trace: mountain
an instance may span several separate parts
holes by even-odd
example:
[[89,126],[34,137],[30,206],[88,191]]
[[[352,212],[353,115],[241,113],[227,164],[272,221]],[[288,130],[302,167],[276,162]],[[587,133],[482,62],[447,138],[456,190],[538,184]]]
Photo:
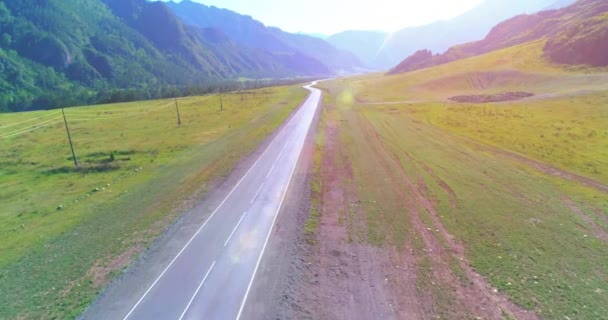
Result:
[[167,2],[168,7],[172,9],[175,14],[188,24],[202,28],[213,28],[221,30],[237,43],[276,54],[299,54],[307,56],[322,62],[330,69],[335,72],[346,71],[356,71],[361,67],[361,63],[356,56],[349,52],[337,49],[323,39],[302,34],[292,34],[275,27],[268,27],[249,16],[242,15],[232,11],[211,6],[207,6],[193,1],[184,0],[178,3],[174,2]]
[[574,3],[576,1],[570,0],[557,0],[557,1],[548,6],[544,8],[543,7],[543,11],[548,10],[554,10],[563,8],[568,6]]
[[324,40],[328,40],[326,39],[330,36],[324,34],[318,33],[310,33],[302,32],[298,32],[295,34],[306,35],[313,37],[319,38]]
[[514,17],[495,26],[483,40],[469,43],[453,47],[443,54],[434,55],[428,50],[420,50],[403,61],[388,73],[392,74],[406,72],[438,65],[537,40],[547,39],[543,50],[546,57],[551,61],[555,63],[575,65],[608,66],[608,9],[608,3],[604,0],[581,0],[563,9],[544,11],[530,15],[525,14]]
[[357,43],[357,38],[369,39],[369,32],[352,32],[348,34],[349,39],[354,39],[349,45],[343,46],[330,40],[336,46],[344,49],[351,48],[358,51],[375,52],[374,56],[366,55],[369,59],[362,60],[365,64],[378,69],[387,69],[394,66],[404,58],[421,49],[428,49],[434,52],[443,52],[450,47],[458,44],[482,39],[496,23],[523,13],[531,13],[539,11],[558,2],[562,5],[572,3],[576,0],[485,0],[475,8],[461,15],[449,20],[435,22],[427,25],[405,28],[390,34],[383,38],[383,42],[378,45],[381,36],[379,35],[368,43],[362,41]]
[[329,74],[330,70],[317,60],[298,53],[274,53],[243,45],[233,40],[221,30],[185,25],[164,3],[141,0],[36,0],[34,5],[29,1],[1,0],[0,5],[0,104],[0,111],[15,111],[51,108],[61,106],[129,99],[158,97],[171,86],[195,86],[238,77],[284,77]]
[[386,40],[388,33],[380,31],[354,31],[350,30],[335,34],[327,38],[327,41],[336,48],[352,52],[357,56],[359,60],[366,64],[367,67],[375,69],[382,69],[382,67],[376,63],[379,51],[383,44]]

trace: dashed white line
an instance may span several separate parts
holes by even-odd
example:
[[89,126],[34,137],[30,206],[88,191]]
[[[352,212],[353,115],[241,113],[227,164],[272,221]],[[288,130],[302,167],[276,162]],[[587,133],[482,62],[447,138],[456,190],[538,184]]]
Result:
[[131,309],[123,319],[123,320],[127,320],[158,282],[192,242],[204,228],[207,224],[215,215],[224,204],[250,173],[253,169],[270,149],[275,143],[278,139],[285,131],[285,126],[280,132],[278,132],[272,141],[265,150],[255,162],[241,178],[219,205],[216,208],[213,212],[184,246],[149,287]]
[[264,185],[264,183],[262,183],[258,189],[255,195],[250,202],[250,204],[254,204],[253,203],[257,198],[259,194],[260,193],[262,188]]
[[[128,319],[165,274],[204,228],[236,190],[272,147],[279,139],[279,137],[284,135],[288,126],[292,122],[289,122],[277,133],[272,141],[251,167],[246,172],[223,200],[200,227],[155,280],[147,289],[126,315],[123,319],[124,320]],[[270,232],[269,232],[258,260],[252,277],[250,280],[248,287],[237,316],[237,319],[240,318],[242,312],[262,257],[270,236]],[[216,263],[214,261],[188,305],[188,306],[180,318],[182,319],[202,285]],[[271,170],[271,173],[274,168],[274,166],[281,156],[287,145],[286,143],[282,151],[276,159]],[[276,221],[278,210],[274,217],[273,226]],[[283,201],[279,205],[279,210]],[[295,165],[292,172],[295,171]]]
[[276,162],[274,163],[273,164],[269,172],[267,173],[266,178],[268,178],[271,174],[273,171],[275,167]]
[[214,267],[217,261],[213,261],[212,265],[210,267],[191,298],[188,303],[186,307],[179,318],[179,320],[182,320],[186,314],[191,305],[207,278]]
[[275,168],[275,166],[276,164],[283,154],[288,144],[289,143],[285,143],[285,144],[281,151],[273,163],[272,167],[271,168],[266,177],[268,178],[272,173]]
[[247,211],[245,211],[242,215],[237,224],[234,228],[231,233],[227,239],[224,244],[224,248],[227,245],[236,231],[241,223],[243,219],[247,213]]
[[284,147],[283,147],[278,156],[275,160],[275,163],[281,158],[285,150],[288,145],[288,143],[285,143]]

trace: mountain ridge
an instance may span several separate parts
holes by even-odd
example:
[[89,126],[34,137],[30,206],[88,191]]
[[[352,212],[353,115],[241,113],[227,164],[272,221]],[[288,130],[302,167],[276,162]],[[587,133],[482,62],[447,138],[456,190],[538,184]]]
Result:
[[426,49],[420,50],[407,58],[390,70],[388,74],[402,73],[430,67],[446,63],[537,40],[548,39],[543,50],[546,57],[555,63],[575,65],[582,64],[596,67],[608,65],[608,57],[604,54],[608,48],[608,4],[601,0],[579,0],[578,2],[562,9],[542,11],[534,14],[522,14],[495,25],[484,39],[452,47],[444,53],[433,55],[431,51]]
[[236,41],[250,47],[278,54],[298,54],[310,57],[324,64],[331,70],[335,72],[345,71],[350,72],[356,71],[363,66],[354,54],[348,51],[337,49],[328,42],[320,38],[300,33],[293,34],[284,31],[277,27],[269,27],[247,15],[243,15],[227,9],[223,9],[188,0],[178,2],[169,1],[165,2],[170,9],[186,23],[202,28],[214,28],[223,30],[227,35]]
[[[443,52],[455,45],[481,39],[485,36],[496,23],[512,17],[518,14],[536,12],[552,5],[562,5],[576,1],[574,0],[517,0],[513,1],[495,0],[486,0],[471,10],[451,19],[438,21],[424,25],[404,28],[385,35],[379,34],[375,38],[365,42],[357,41],[357,37],[353,36],[354,41],[343,43],[331,37],[327,40],[339,48],[356,52],[375,52],[371,59],[362,61],[376,69],[386,70],[393,67],[406,57],[421,49],[428,49],[434,52]],[[365,34],[359,33],[359,37],[365,37]]]

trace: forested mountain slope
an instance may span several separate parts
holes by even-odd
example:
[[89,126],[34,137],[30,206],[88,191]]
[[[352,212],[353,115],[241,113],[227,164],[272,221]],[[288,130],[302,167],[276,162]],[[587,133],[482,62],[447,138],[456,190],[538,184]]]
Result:
[[43,0],[29,1],[1,0],[0,6],[0,111],[17,111],[49,108],[79,104],[153,98],[175,86],[195,86],[240,77],[270,77],[274,78],[328,74],[330,70],[317,60],[296,54],[276,54],[243,45],[231,39],[222,30],[198,28],[184,24],[164,3],[141,0]]

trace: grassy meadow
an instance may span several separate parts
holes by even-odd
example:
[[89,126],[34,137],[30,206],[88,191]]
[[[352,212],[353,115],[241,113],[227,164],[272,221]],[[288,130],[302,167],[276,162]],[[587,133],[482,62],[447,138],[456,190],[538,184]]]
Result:
[[[572,173],[608,186],[608,89],[605,70],[583,68],[564,68],[550,64],[540,57],[541,42],[535,42],[432,68],[391,76],[377,74],[336,80],[319,84],[327,95],[318,144],[334,144],[338,159],[328,171],[334,176],[315,175],[313,185],[322,185],[337,174],[359,201],[344,207],[339,220],[349,231],[349,241],[368,244],[402,252],[414,252],[418,296],[429,297],[431,315],[446,319],[483,317],[475,307],[480,300],[473,280],[478,273],[497,291],[488,294],[506,295],[517,307],[532,311],[544,319],[606,319],[608,311],[608,195],[605,190],[589,187],[576,180],[547,174],[522,159],[530,159],[559,172]],[[532,92],[537,96],[527,100],[484,104],[459,104],[446,100],[453,95],[503,92],[516,90]],[[516,314],[501,308],[504,318],[517,318]],[[314,211],[311,220],[324,214]],[[317,202],[324,197],[315,193]]]
[[202,197],[213,182],[221,181],[240,160],[251,152],[284,121],[306,96],[306,91],[297,86],[268,88],[245,92],[224,94],[221,111],[219,95],[178,98],[181,126],[177,126],[177,115],[174,100],[164,100],[70,108],[65,109],[79,166],[74,168],[61,112],[57,110],[0,115],[0,203],[0,294],[4,301],[0,306],[0,318],[64,319],[78,316],[104,286],[144,249],[182,212]]

